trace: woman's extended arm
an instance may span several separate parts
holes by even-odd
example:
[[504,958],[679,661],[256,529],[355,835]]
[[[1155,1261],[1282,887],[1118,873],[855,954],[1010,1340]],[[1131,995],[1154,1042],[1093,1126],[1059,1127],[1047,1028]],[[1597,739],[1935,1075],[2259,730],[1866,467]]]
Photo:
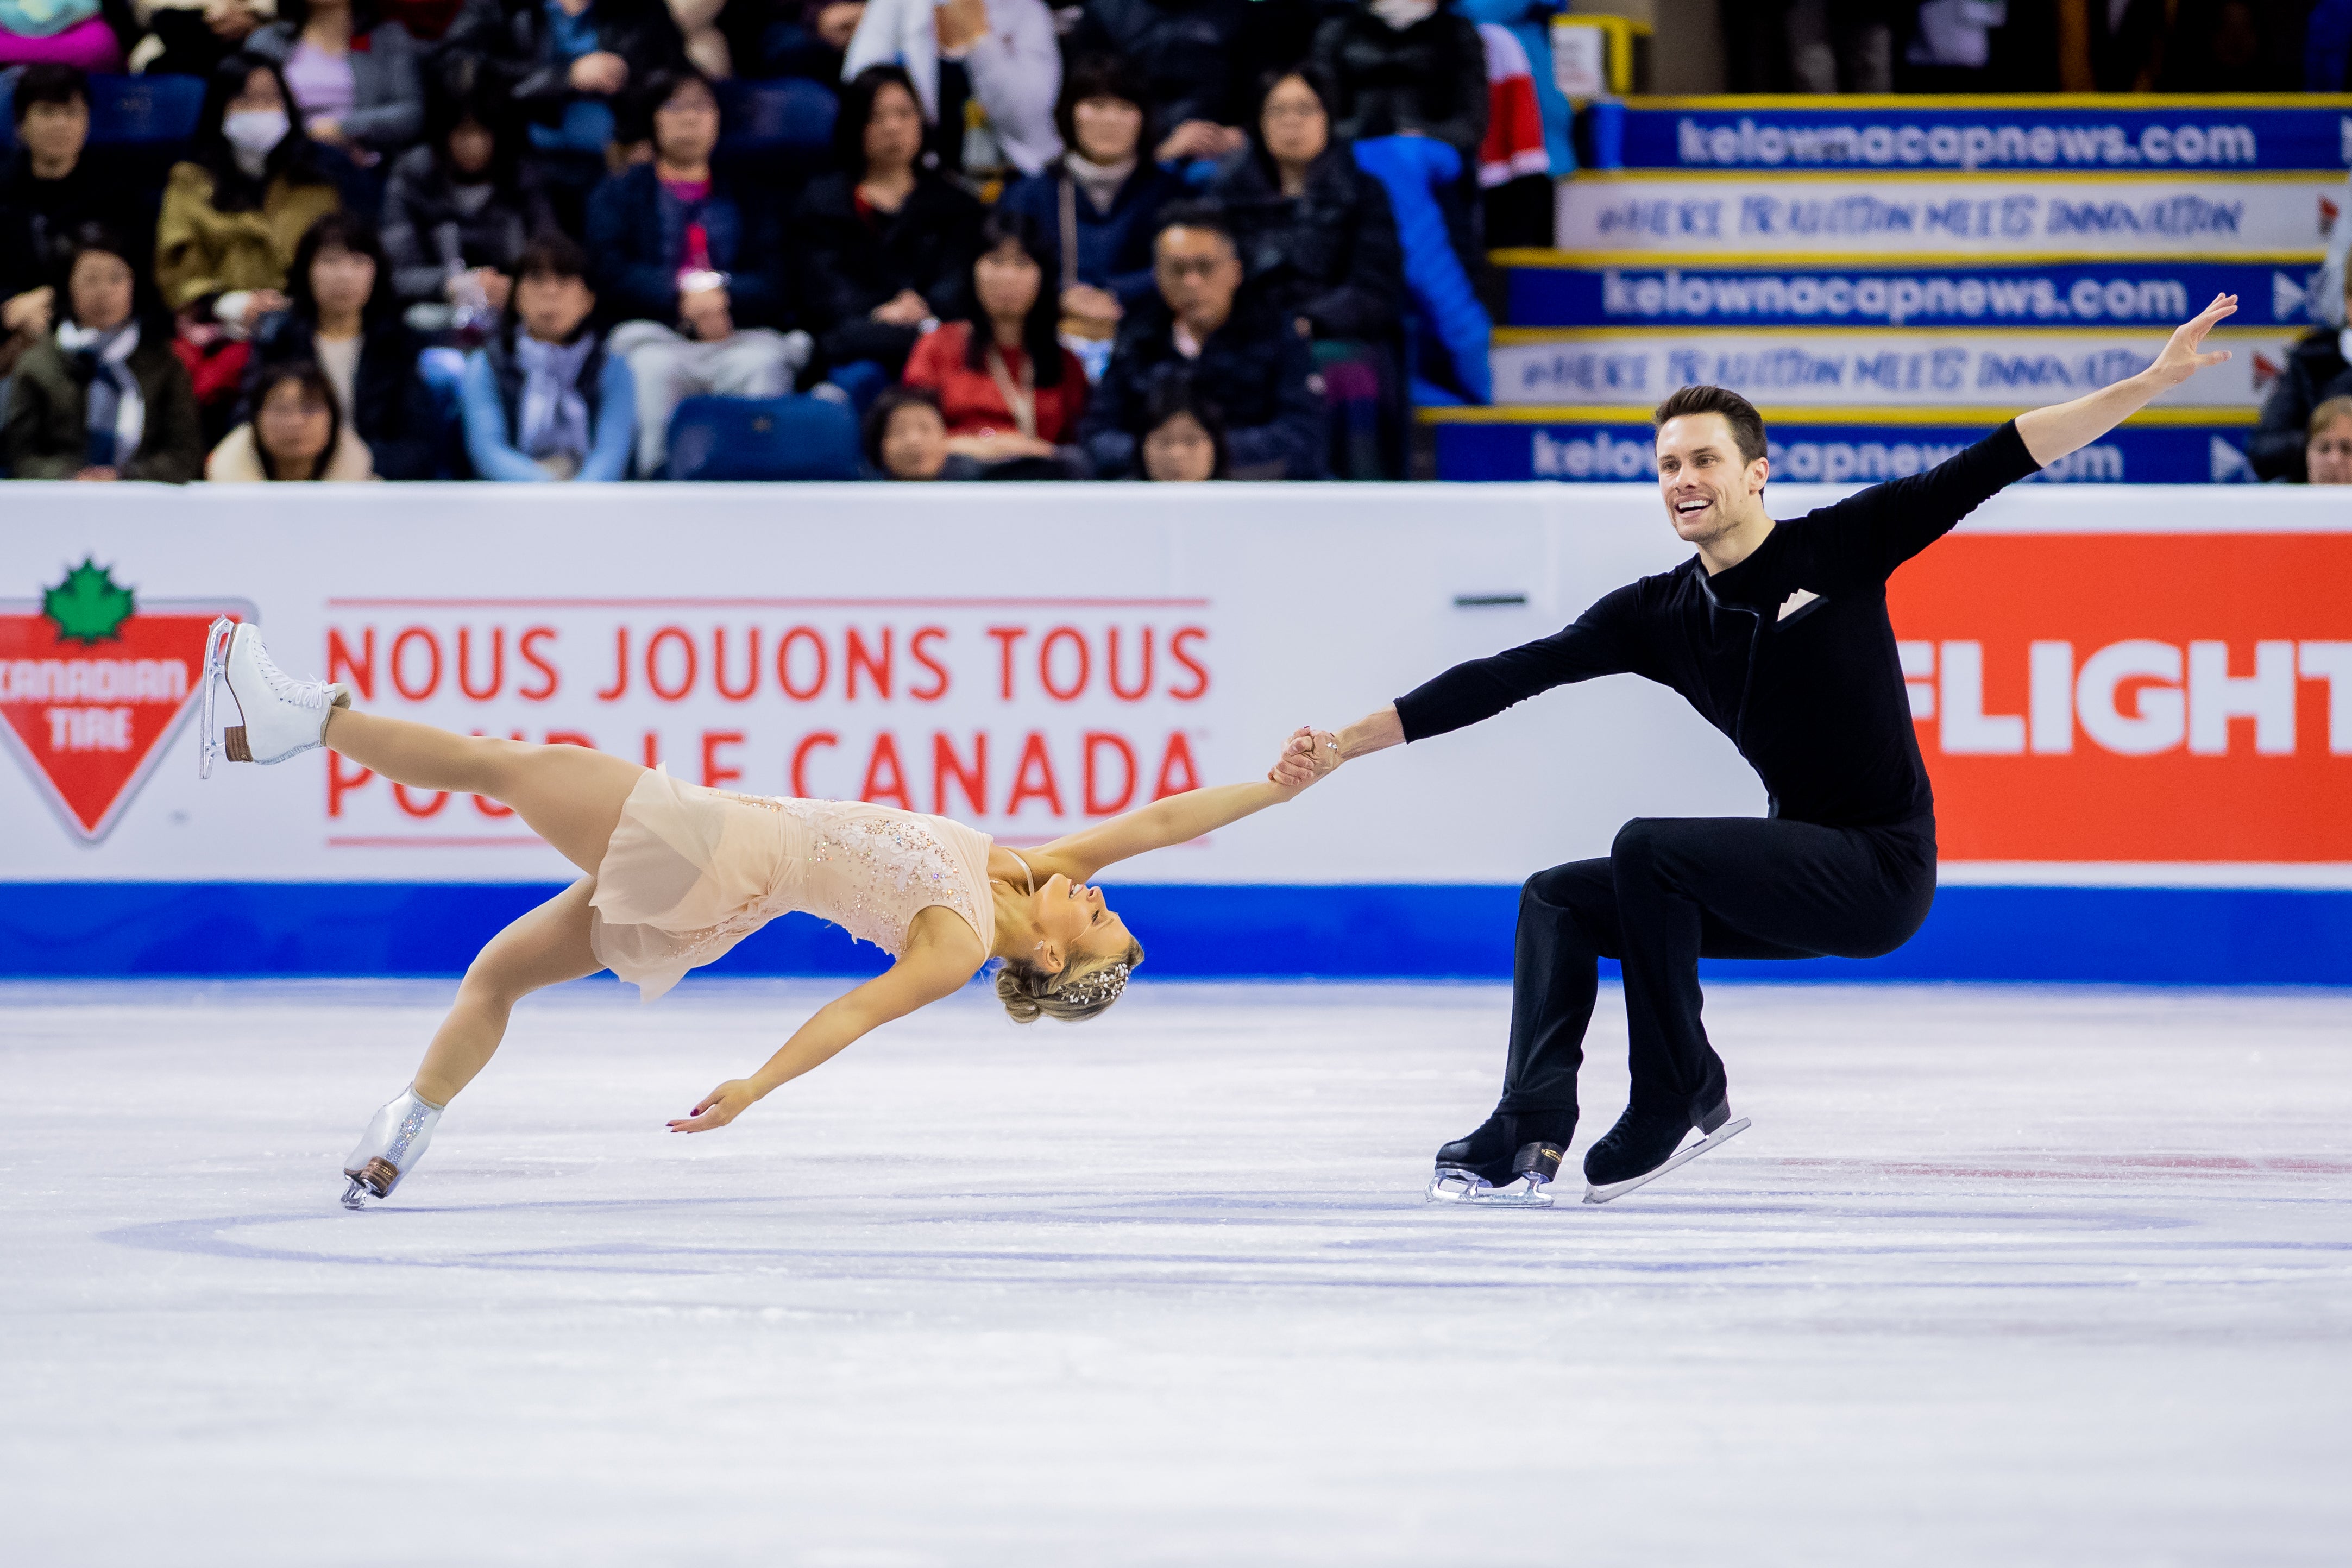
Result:
[[[961,941],[922,942],[909,947],[890,969],[821,1008],[750,1078],[724,1082],[695,1104],[688,1117],[668,1122],[673,1132],[696,1133],[727,1125],[751,1105],[779,1086],[821,1065],[868,1032],[959,990],[982,961],[976,938],[967,934]],[[956,919],[950,912],[934,918]]]
[[1059,873],[1078,883],[1089,880],[1103,867],[1154,850],[1184,842],[1296,796],[1298,789],[1268,781],[1211,787],[1172,796],[1057,840],[1031,853],[1030,863],[1041,877]]

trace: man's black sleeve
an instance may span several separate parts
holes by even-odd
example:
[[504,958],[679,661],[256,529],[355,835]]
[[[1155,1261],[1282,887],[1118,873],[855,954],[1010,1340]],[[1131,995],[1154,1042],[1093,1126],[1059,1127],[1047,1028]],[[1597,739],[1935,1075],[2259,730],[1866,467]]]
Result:
[[1552,635],[1491,656],[1457,664],[1395,702],[1407,742],[1417,741],[1480,722],[1525,699],[1561,685],[1637,669],[1633,653],[1639,585],[1629,585],[1604,597],[1571,624]]
[[1904,561],[1919,553],[1998,491],[2040,470],[2011,420],[1991,434],[1923,473],[1883,483],[1813,514],[1805,520],[1815,539],[1816,559],[1833,574],[1881,583]]

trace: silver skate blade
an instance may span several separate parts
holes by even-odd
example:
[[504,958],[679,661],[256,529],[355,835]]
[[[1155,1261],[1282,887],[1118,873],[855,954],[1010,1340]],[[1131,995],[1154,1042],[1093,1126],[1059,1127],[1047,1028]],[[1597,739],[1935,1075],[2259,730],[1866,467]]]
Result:
[[1555,1201],[1546,1184],[1524,1176],[1498,1188],[1467,1171],[1450,1167],[1439,1169],[1433,1176],[1424,1193],[1425,1201],[1502,1207],[1549,1207]]
[[341,1200],[343,1207],[354,1211],[362,1209],[369,1190],[360,1179],[349,1177],[349,1185]]
[[1651,1170],[1631,1179],[1601,1186],[1588,1186],[1583,1200],[1584,1204],[1601,1204],[1630,1192],[1675,1169],[1727,1141],[1750,1126],[1751,1119],[1742,1117],[1730,1122],[1699,1142],[1679,1150],[1666,1161]]

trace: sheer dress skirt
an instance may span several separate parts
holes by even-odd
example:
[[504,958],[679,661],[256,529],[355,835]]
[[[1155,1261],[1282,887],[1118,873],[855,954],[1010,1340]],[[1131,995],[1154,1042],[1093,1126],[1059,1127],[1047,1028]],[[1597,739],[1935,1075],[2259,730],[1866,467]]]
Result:
[[713,961],[776,915],[799,907],[815,833],[806,821],[777,800],[682,783],[656,768],[639,776],[596,873],[589,938],[595,956],[623,979],[638,985],[643,1001],[664,995],[690,969]]

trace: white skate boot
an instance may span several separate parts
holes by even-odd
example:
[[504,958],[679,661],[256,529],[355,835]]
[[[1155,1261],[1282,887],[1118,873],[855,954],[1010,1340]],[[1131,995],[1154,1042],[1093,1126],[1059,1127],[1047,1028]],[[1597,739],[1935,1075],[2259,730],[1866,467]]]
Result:
[[[341,683],[295,681],[274,664],[263,645],[257,626],[224,617],[214,622],[207,635],[200,718],[200,777],[208,777],[213,759],[224,750],[229,760],[274,764],[321,745],[324,727],[331,709],[351,706],[351,692]],[[242,722],[222,729],[215,740],[214,707],[215,683],[225,685]]]
[[341,1202],[348,1208],[362,1209],[368,1197],[387,1197],[425,1152],[444,1108],[421,1099],[412,1085],[377,1112],[342,1166],[350,1185]]

